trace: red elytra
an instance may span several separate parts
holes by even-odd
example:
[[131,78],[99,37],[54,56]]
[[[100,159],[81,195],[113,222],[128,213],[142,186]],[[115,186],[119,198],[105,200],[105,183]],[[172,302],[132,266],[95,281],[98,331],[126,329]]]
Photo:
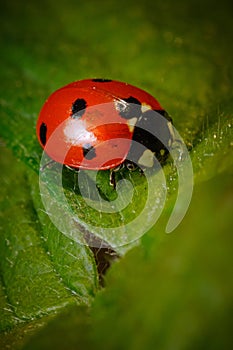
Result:
[[141,104],[145,104],[149,106],[154,110],[163,110],[163,109],[159,102],[151,95],[147,92],[137,87],[127,83],[114,80],[106,79],[86,79],[82,80],[76,81],[65,86],[60,89],[69,88],[75,88],[79,89],[80,88],[97,89],[103,91],[104,94],[108,94],[114,96],[115,98],[126,99],[130,97],[136,98]]
[[140,111],[149,109],[162,111],[163,109],[157,100],[145,91],[126,83],[104,79],[87,79],[71,83],[59,89],[49,96],[40,113],[37,124],[37,136],[41,145],[49,156],[55,161],[66,165],[75,168],[102,170],[115,168],[125,161],[130,148],[133,137],[135,123],[141,114],[136,109],[128,110],[129,105],[140,107]]

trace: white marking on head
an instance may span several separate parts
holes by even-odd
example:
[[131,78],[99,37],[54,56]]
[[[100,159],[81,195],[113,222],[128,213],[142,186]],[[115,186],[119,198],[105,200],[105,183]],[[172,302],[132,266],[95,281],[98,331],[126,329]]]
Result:
[[84,121],[75,119],[69,118],[66,123],[65,127],[64,128],[64,135],[67,143],[71,143],[73,145],[82,145],[85,143],[90,143],[90,144],[96,141],[97,139],[93,132],[86,130],[86,124]]
[[140,158],[139,157],[138,163],[143,166],[148,167],[152,167],[154,163],[154,155],[152,151],[148,149],[146,150],[145,150]]
[[142,113],[147,112],[145,111],[150,110],[153,108],[151,106],[143,102],[141,106]]
[[129,131],[132,132],[134,131],[134,127],[135,127],[137,121],[137,117],[132,117],[134,118],[129,119],[127,123],[128,127],[129,127]]

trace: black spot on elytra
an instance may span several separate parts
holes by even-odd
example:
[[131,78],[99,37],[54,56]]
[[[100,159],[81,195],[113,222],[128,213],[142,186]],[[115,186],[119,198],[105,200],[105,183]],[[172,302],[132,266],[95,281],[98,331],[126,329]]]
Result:
[[88,144],[85,144],[83,147],[83,153],[84,157],[88,160],[90,160],[96,157],[95,149],[92,145]]
[[44,123],[43,122],[40,126],[40,138],[42,145],[45,145],[46,144],[47,128],[46,124]]
[[84,113],[87,106],[87,104],[85,100],[81,98],[79,98],[75,100],[72,105],[72,113],[71,117],[75,119],[78,118],[80,118]]
[[141,104],[139,100],[132,96],[128,97],[130,98],[125,98],[118,101],[117,104],[117,109],[119,113],[123,118],[128,119],[135,118],[133,117],[139,118],[141,114]]
[[93,82],[98,82],[102,83],[106,82],[110,82],[113,80],[109,79],[95,78],[97,79],[92,79]]

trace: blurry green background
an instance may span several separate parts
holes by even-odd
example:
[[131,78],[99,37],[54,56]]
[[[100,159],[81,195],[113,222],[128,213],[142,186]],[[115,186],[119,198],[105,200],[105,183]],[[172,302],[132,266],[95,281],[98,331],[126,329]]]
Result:
[[[233,60],[233,1],[185,1],[157,0],[79,1],[72,0],[60,1],[1,1],[0,12],[1,21],[0,114],[1,207],[0,244],[0,310],[0,348],[49,349],[173,349],[229,349],[232,342],[231,330],[232,320],[232,268],[233,140],[232,136],[233,118],[232,64]],[[142,242],[114,264],[107,274],[104,291],[98,292],[99,288],[96,266],[92,252],[86,247],[81,247],[56,231],[43,209],[39,196],[38,181],[38,169],[41,153],[35,134],[36,119],[42,105],[50,93],[69,82],[90,77],[104,77],[128,82],[146,90],[156,97],[172,116],[175,126],[189,147],[195,174],[194,196],[187,214],[180,226],[170,235],[165,235],[164,230],[174,199],[169,200],[165,212],[156,227],[143,237]]]

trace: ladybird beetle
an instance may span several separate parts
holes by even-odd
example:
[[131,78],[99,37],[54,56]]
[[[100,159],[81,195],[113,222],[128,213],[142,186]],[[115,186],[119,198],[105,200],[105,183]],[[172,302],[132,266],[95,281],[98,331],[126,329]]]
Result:
[[[166,158],[168,151],[166,145],[147,130],[158,130],[166,140],[166,144],[170,144],[173,138],[171,125],[172,121],[160,104],[153,96],[141,89],[126,83],[108,79],[86,79],[73,82],[59,89],[50,95],[41,110],[37,124],[37,135],[39,142],[51,159],[73,169],[105,170],[110,169],[111,173],[126,164],[130,170],[135,164],[141,167],[153,167],[152,156],[156,155],[157,159],[161,161]],[[47,145],[48,140],[59,125],[62,125],[53,144]],[[155,111],[166,118],[155,118]],[[144,152],[137,144],[143,145]],[[126,160],[134,159],[134,162]],[[114,179],[110,182],[114,185]]]

